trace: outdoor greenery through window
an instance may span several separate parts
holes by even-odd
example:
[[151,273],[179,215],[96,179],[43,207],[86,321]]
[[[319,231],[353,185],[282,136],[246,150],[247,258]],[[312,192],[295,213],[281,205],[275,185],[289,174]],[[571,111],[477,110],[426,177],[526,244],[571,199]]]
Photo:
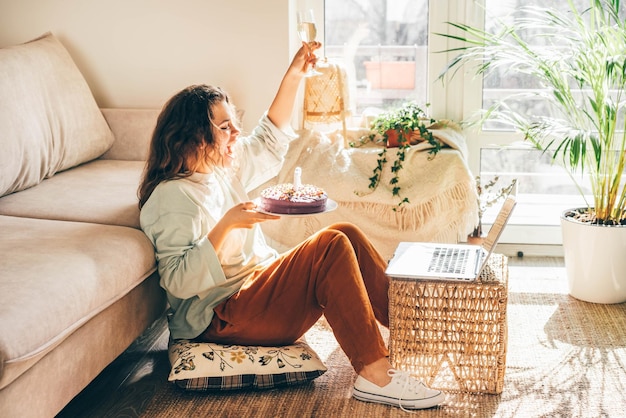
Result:
[[428,27],[428,0],[334,0],[325,2],[325,52],[328,59],[340,60],[346,67],[349,77],[352,109],[356,115],[360,115],[367,107],[387,108],[396,106],[403,101],[410,99],[422,104],[427,103],[427,69],[429,32]]

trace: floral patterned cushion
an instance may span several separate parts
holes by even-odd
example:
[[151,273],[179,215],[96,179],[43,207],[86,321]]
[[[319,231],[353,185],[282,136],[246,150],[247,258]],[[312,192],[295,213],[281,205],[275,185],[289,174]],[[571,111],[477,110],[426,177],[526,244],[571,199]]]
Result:
[[188,340],[171,340],[169,346],[169,358],[172,366],[168,380],[173,382],[183,389],[196,391],[229,390],[248,388],[256,388],[263,389],[303,383],[314,379],[325,373],[327,369],[316,353],[303,341],[297,341],[292,345],[275,347],[228,345],[206,342],[196,342]]

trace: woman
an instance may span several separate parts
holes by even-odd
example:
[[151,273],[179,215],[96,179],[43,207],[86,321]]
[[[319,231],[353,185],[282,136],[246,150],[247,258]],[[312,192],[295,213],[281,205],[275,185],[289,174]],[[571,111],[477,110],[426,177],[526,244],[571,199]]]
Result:
[[258,212],[246,193],[278,174],[293,135],[289,133],[296,92],[305,72],[316,60],[310,49],[320,48],[319,42],[302,46],[293,59],[268,110],[250,136],[241,139],[233,106],[227,94],[219,88],[204,85],[188,87],[171,98],[160,113],[152,139],[150,153],[139,193],[141,227],[155,247],[159,273],[171,307],[168,316],[171,337],[244,345],[288,345],[297,340],[324,314],[341,346],[358,375],[353,393],[358,400],[383,403],[414,409],[433,407],[444,399],[442,392],[429,389],[406,373],[394,370],[388,360],[388,353],[378,327],[378,322],[388,327],[388,279],[384,272],[386,263],[359,229],[348,223],[335,224],[318,232],[295,248],[281,255],[266,244],[259,223],[280,218]]

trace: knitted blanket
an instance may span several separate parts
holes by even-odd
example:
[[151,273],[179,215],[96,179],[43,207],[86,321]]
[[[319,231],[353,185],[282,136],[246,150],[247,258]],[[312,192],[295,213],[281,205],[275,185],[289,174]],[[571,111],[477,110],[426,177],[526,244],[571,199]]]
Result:
[[274,184],[292,182],[295,168],[302,167],[302,182],[316,185],[325,189],[330,199],[338,202],[338,208],[331,212],[305,217],[283,216],[281,220],[262,223],[262,227],[270,243],[281,251],[292,247],[323,227],[339,221],[349,221],[359,226],[370,238],[379,251],[387,258],[391,257],[399,241],[456,242],[467,237],[477,221],[477,199],[473,175],[469,170],[465,158],[467,151],[464,137],[461,130],[450,124],[439,124],[431,127],[434,136],[445,145],[435,157],[427,152],[431,146],[424,142],[410,147],[406,152],[398,184],[402,198],[407,197],[410,201],[399,206],[400,198],[392,195],[393,186],[389,184],[392,177],[391,167],[396,157],[397,148],[388,148],[386,156],[387,160],[378,187],[372,191],[368,186],[383,147],[370,143],[357,148],[344,145],[351,141],[356,141],[368,131],[360,130],[348,131],[348,137],[345,141],[340,132],[323,133],[313,130],[298,131],[299,137],[291,143],[282,169],[277,177],[249,193],[254,198],[266,187]]

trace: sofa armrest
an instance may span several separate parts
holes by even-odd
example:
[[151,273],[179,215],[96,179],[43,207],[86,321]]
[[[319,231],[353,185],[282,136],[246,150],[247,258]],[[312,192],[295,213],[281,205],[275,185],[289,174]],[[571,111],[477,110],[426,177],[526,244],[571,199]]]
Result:
[[112,146],[106,153],[101,156],[102,159],[117,160],[144,161],[147,159],[149,146],[152,135],[160,109],[134,109],[112,108],[102,108],[101,110],[115,137],[115,141]]

